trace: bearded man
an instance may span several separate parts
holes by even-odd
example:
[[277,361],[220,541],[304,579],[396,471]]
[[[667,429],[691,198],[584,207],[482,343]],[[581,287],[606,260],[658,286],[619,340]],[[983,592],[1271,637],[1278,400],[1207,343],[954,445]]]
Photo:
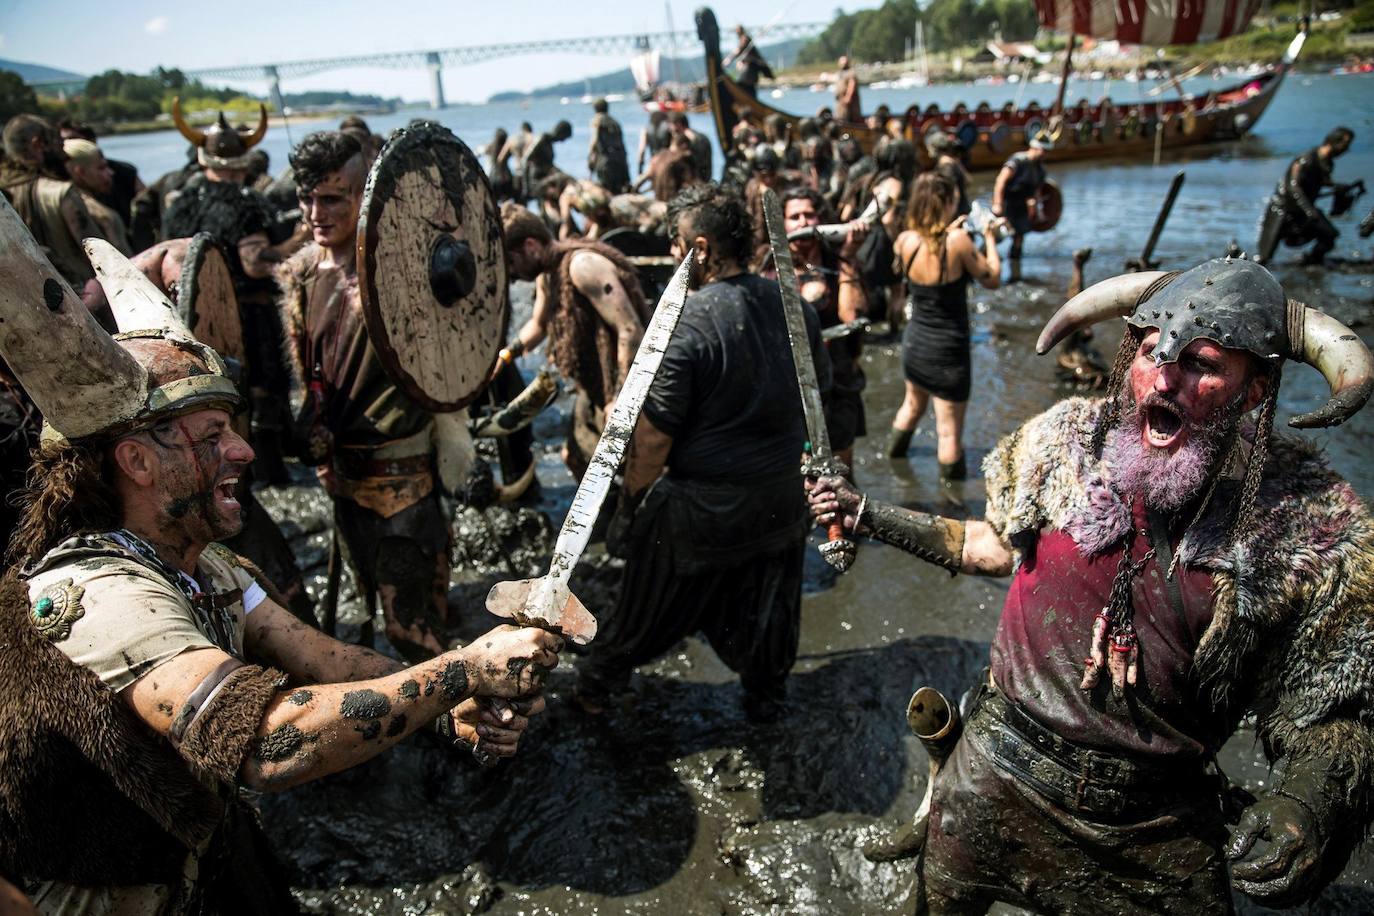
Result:
[[[1364,405],[1374,384],[1374,357],[1350,331],[1323,313],[1287,299],[1272,275],[1251,261],[1224,259],[1179,274],[1133,273],[1100,283],[1066,303],[1040,336],[1039,353],[1099,319],[1127,316],[1128,328],[1114,365],[1110,399],[1067,399],[1005,438],[984,463],[988,493],[986,519],[963,522],[876,503],[835,478],[818,481],[810,499],[818,521],[836,519],[952,571],[1014,576],[992,647],[990,672],[972,692],[964,734],[933,778],[919,877],[932,912],[982,912],[994,899],[1041,912],[1230,913],[1232,885],[1267,906],[1288,906],[1312,896],[1339,873],[1369,824],[1374,796],[1374,733],[1366,715],[1374,685],[1366,651],[1374,631],[1374,526],[1367,508],[1310,443],[1271,434],[1283,358],[1305,360],[1321,370],[1334,390],[1325,408],[1289,421],[1297,427],[1338,424]],[[1223,803],[1238,801],[1213,771],[1215,754],[1249,712],[1276,773],[1271,789],[1245,807],[1228,839]]]
[[[595,715],[626,687],[633,668],[650,662],[686,636],[701,632],[725,664],[741,675],[746,715],[759,722],[779,716],[798,646],[806,509],[799,485],[805,426],[779,285],[746,271],[754,233],[740,196],[713,183],[693,186],[670,203],[674,258],[695,252],[688,297],[634,431],[624,473],[624,490],[607,532],[607,548],[628,556],[617,608],[600,631],[579,674],[577,698],[584,710]],[[802,302],[809,344],[823,392],[830,376],[815,311]]]
[[86,207],[78,189],[68,180],[60,135],[47,120],[36,115],[20,114],[6,122],[3,133],[4,157],[0,165],[0,191],[18,213],[48,258],[65,280],[80,292],[94,275],[81,247],[81,239],[104,237]]
[[[218,354],[193,339],[166,298],[130,263],[102,241],[87,246],[123,335],[116,342],[45,262],[12,208],[0,201],[0,352],[46,416],[42,445],[35,455],[23,518],[9,549],[15,566],[0,586],[0,874],[19,879],[44,913],[297,913],[241,789],[277,791],[358,765],[433,722],[471,742],[479,725],[489,752],[512,754],[546,672],[557,663],[558,638],[542,631],[501,626],[469,647],[408,669],[387,656],[331,639],[290,616],[246,563],[216,543],[243,524],[232,487],[254,455],[230,424],[242,401]],[[517,718],[482,711],[474,696],[508,696],[523,704]]]
[[578,480],[582,479],[643,335],[649,312],[634,268],[622,254],[602,242],[579,240],[555,242],[547,226],[535,214],[512,203],[502,208],[505,249],[511,274],[516,278],[537,283],[533,313],[500,356],[507,363],[550,337],[549,360],[576,388],[570,431],[562,453],[565,463]]
[[385,618],[387,637],[405,657],[418,659],[442,652],[448,607],[450,529],[437,484],[434,416],[413,402],[387,373],[369,337],[359,295],[356,262],[356,232],[367,173],[363,150],[355,138],[341,132],[320,132],[307,136],[292,152],[291,164],[304,216],[314,240],[289,260],[277,274],[282,287],[281,310],[295,385],[306,410],[295,426],[296,450],[306,462],[322,467],[318,474],[334,501],[335,523],[363,592],[378,597]]
[[204,172],[189,179],[167,208],[162,221],[162,239],[188,238],[205,231],[226,253],[239,302],[248,364],[245,369],[251,402],[252,439],[258,456],[258,477],[274,484],[290,483],[279,448],[287,422],[282,395],[288,381],[281,356],[281,328],[275,302],[276,292],[273,270],[302,245],[305,236],[297,234],[274,239],[275,210],[261,193],[245,186],[251,166],[251,152],[267,132],[266,107],[260,106],[259,124],[251,131],[232,128],[221,113],[216,124],[204,130],[191,127],[182,117],[178,99],[173,101],[173,119],[181,133],[197,148],[197,159]]

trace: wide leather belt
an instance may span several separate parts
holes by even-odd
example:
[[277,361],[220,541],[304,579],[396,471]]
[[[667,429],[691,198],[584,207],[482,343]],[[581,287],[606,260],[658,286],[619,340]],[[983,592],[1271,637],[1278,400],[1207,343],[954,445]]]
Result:
[[1070,812],[1111,819],[1161,808],[1217,791],[1216,778],[1207,772],[1203,759],[1166,763],[1112,754],[1074,744],[1047,729],[991,687],[983,687],[969,720],[968,734],[1003,768]]
[[388,458],[378,457],[369,450],[340,449],[336,451],[333,457],[334,468],[343,476],[353,480],[362,480],[381,477],[399,477],[429,473],[433,467],[433,455],[428,453],[403,457]]

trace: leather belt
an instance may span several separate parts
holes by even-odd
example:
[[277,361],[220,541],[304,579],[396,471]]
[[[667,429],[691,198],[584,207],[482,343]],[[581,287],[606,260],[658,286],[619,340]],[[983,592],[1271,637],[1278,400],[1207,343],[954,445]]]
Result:
[[333,466],[338,473],[351,480],[361,480],[380,477],[400,477],[430,473],[433,468],[433,455],[429,453],[401,457],[385,458],[377,457],[369,450],[338,449],[333,456]]
[[1218,789],[1216,777],[1208,773],[1203,759],[1166,763],[1108,753],[1074,744],[1040,724],[992,687],[984,685],[969,719],[969,733],[1000,766],[1070,812],[1109,818],[1166,807],[1199,794],[1214,794]]

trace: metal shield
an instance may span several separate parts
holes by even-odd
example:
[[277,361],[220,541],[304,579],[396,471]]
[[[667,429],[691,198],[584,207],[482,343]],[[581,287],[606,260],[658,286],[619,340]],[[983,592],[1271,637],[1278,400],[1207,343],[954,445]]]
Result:
[[246,365],[247,355],[239,307],[228,262],[225,256],[209,234],[199,232],[188,244],[177,283],[177,307],[185,324],[199,341],[210,347],[223,357],[235,359],[242,365]]
[[367,180],[357,236],[357,265],[362,308],[371,341],[387,373],[420,406],[432,412],[451,412],[467,406],[484,388],[505,337],[509,314],[509,296],[501,223],[497,203],[481,164],[467,146],[440,124],[425,122],[393,133],[374,164]]

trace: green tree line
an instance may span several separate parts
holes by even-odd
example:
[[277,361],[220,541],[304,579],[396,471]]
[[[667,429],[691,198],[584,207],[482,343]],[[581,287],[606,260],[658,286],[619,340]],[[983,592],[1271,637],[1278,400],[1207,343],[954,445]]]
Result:
[[1000,32],[1005,40],[1024,40],[1033,37],[1037,29],[1033,5],[1029,0],[932,0],[923,10],[909,0],[887,0],[881,7],[850,13],[838,11],[833,22],[799,53],[798,64],[819,64],[832,62],[842,54],[848,54],[859,62],[902,60],[907,43],[913,36],[918,18],[924,23],[924,36],[928,50],[937,51],[970,44],[981,44]]

